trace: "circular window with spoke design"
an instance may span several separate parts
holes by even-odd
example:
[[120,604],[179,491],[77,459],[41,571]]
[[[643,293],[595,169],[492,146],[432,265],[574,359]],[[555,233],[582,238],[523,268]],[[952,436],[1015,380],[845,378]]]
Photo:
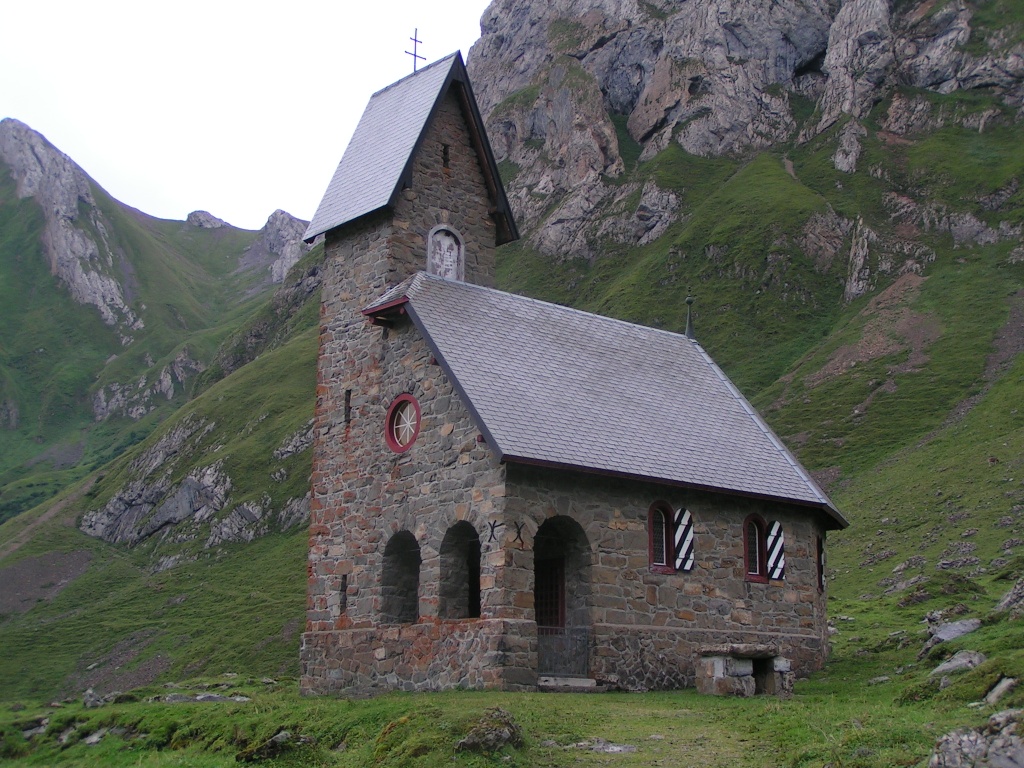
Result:
[[399,453],[409,450],[417,437],[420,429],[420,407],[416,399],[411,394],[402,394],[393,401],[387,410],[385,436],[388,447],[393,451]]

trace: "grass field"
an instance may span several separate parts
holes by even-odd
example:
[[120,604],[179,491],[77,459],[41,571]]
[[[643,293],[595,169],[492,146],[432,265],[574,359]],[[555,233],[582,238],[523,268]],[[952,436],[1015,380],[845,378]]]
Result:
[[[898,640],[907,635],[885,610],[853,611],[844,620],[833,661],[812,680],[798,683],[793,699],[700,697],[694,690],[640,694],[510,694],[462,691],[416,694],[390,694],[369,700],[298,697],[295,680],[282,677],[257,678],[232,672],[136,690],[119,697],[123,700],[88,710],[77,701],[57,707],[8,703],[0,712],[4,755],[11,765],[227,765],[242,761],[301,766],[571,766],[823,766],[890,766],[922,764],[938,736],[956,726],[982,723],[988,711],[965,706],[983,695],[994,676],[1024,673],[1024,653],[1015,648],[1022,622],[995,621],[978,632],[970,645],[994,656],[1005,651],[1004,659],[978,668],[941,693],[926,675],[938,658],[915,661],[920,638],[904,646]],[[492,706],[509,711],[523,730],[523,746],[481,755],[455,751],[458,742]],[[167,695],[193,696],[204,693],[247,697],[247,701],[164,703]],[[46,732],[28,742],[20,735],[47,716]],[[269,740],[287,730],[293,739],[278,752]],[[85,740],[103,729],[109,729],[96,746]],[[1024,704],[1024,694],[1016,693],[1004,705]]]

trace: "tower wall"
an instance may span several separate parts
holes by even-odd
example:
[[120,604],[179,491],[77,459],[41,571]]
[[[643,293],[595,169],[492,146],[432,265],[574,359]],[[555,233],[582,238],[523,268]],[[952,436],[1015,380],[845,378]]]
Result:
[[[492,287],[494,283],[496,227],[490,214],[491,202],[477,153],[473,145],[458,97],[451,89],[440,102],[433,122],[426,132],[412,165],[412,185],[401,192],[394,208],[393,227],[390,237],[392,266],[387,281],[394,285],[417,271],[426,270],[427,234],[437,224],[447,224],[462,236],[465,247],[465,282]],[[444,164],[444,146],[448,147],[448,168]]]
[[[464,245],[466,281],[490,285],[494,276],[495,229],[486,184],[457,94],[448,91],[411,162],[411,184],[400,192],[395,205],[327,233],[315,415],[306,630],[301,644],[302,691],[311,692],[383,688],[507,687],[516,685],[501,669],[528,665],[529,643],[509,647],[502,582],[503,554],[489,524],[500,522],[505,472],[486,445],[477,441],[478,429],[408,318],[391,328],[373,326],[360,311],[397,283],[426,268],[428,233],[440,223],[459,233]],[[481,541],[479,620],[439,620],[440,543],[447,529],[463,519],[472,525]],[[395,532],[410,531],[420,550],[418,615],[415,622],[391,623],[384,616],[385,549]],[[395,453],[384,438],[387,407],[398,395],[413,394],[421,409],[421,431],[410,451]]]

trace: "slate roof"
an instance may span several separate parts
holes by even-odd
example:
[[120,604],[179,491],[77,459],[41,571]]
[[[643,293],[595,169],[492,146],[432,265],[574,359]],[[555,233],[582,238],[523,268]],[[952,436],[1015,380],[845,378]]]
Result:
[[505,226],[499,226],[499,244],[519,237],[460,53],[456,52],[381,90],[372,95],[327,189],[303,237],[307,242],[321,234],[393,203],[396,197],[410,181],[412,158],[430,124],[440,102],[453,82],[459,84],[485,173],[493,179],[494,205]]
[[432,348],[492,447],[504,461],[566,467],[793,502],[823,509],[837,528],[848,524],[820,488],[698,343],[684,336],[419,272],[363,311],[372,316],[402,305]]

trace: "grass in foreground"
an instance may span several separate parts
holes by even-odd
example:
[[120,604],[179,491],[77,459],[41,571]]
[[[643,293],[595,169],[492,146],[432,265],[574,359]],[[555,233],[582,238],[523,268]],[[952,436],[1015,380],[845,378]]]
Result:
[[[793,700],[704,698],[693,691],[641,694],[567,695],[470,692],[386,695],[372,700],[302,699],[296,694],[294,680],[270,683],[231,677],[195,681],[172,688],[141,689],[123,697],[130,700],[86,710],[79,703],[0,712],[4,755],[12,765],[228,765],[241,761],[294,766],[564,766],[717,766],[816,765],[871,766],[915,765],[926,759],[937,736],[964,721],[981,722],[982,716],[952,702],[900,703],[894,684],[838,686],[851,666],[839,662],[822,680],[801,685]],[[506,708],[524,729],[524,746],[486,755],[456,752],[456,746],[490,706]],[[176,692],[192,694],[212,690],[227,697],[244,696],[250,701],[163,703],[148,700]],[[45,733],[26,741],[20,733],[48,715]],[[278,749],[270,739],[287,730],[292,740]],[[625,748],[619,751],[595,749],[604,743]],[[90,743],[102,729],[108,729],[96,745]]]
[[[1016,647],[1024,621],[986,613],[992,601],[982,594],[969,602],[968,614],[985,616],[987,624],[975,633],[916,659],[925,636],[892,627],[907,626],[910,615],[950,606],[964,595],[947,595],[909,606],[875,604],[852,606],[851,615],[839,615],[835,657],[822,672],[798,684],[795,696],[788,700],[765,697],[743,699],[702,696],[691,690],[642,694],[520,694],[472,691],[384,695],[373,699],[301,698],[294,679],[254,678],[232,673],[137,689],[118,696],[115,702],[87,710],[78,700],[46,705],[9,702],[0,706],[0,756],[13,766],[70,765],[220,766],[248,762],[285,766],[623,766],[802,767],[829,765],[861,768],[922,765],[938,736],[956,727],[980,724],[991,711],[966,705],[981,698],[1000,676],[1024,674],[1024,655]],[[497,706],[509,711],[523,729],[524,745],[488,754],[457,752],[456,746],[488,709]],[[977,669],[958,675],[944,691],[928,673],[944,659],[964,646],[983,651],[990,660]],[[172,695],[192,698],[199,694],[216,694],[221,701],[172,703],[161,700]],[[1000,709],[1024,705],[1024,692],[1015,692],[998,705]],[[40,724],[46,717],[45,732],[25,738],[22,733]],[[271,740],[284,730],[291,736],[282,746]]]

